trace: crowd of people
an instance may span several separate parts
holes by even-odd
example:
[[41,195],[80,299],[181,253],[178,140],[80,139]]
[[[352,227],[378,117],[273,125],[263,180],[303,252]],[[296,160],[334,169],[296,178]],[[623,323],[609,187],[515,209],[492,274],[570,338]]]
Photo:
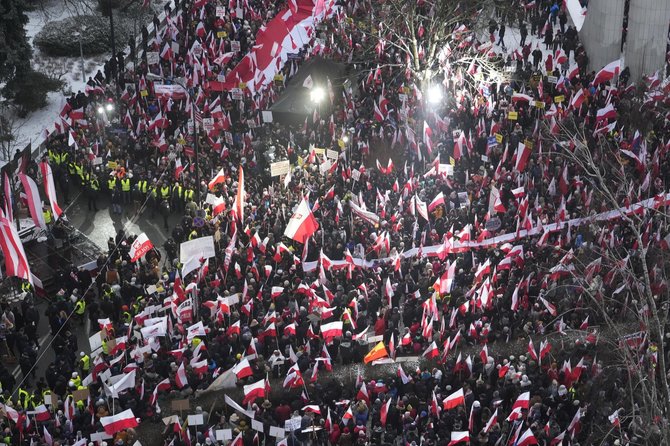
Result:
[[[56,356],[43,377],[34,377],[39,316],[31,300],[3,314],[0,334],[22,362],[19,383],[4,369],[0,375],[4,397],[4,444],[86,444],[103,430],[111,434],[101,444],[134,445],[137,423],[156,423],[163,435],[146,444],[319,445],[573,444],[642,445],[659,440],[667,419],[646,420],[642,401],[631,402],[629,369],[602,365],[615,359],[600,334],[611,324],[640,322],[644,285],[662,303],[667,293],[662,256],[645,259],[650,283],[633,282],[634,274],[643,274],[639,253],[666,248],[667,120],[659,111],[667,90],[657,75],[630,86],[624,72],[587,72],[588,58],[560,2],[501,0],[484,37],[472,33],[469,20],[459,24],[452,44],[468,54],[487,53],[486,64],[442,61],[444,99],[434,105],[395,62],[405,58],[393,44],[370,50],[369,33],[360,25],[371,15],[366,2],[338,2],[320,30],[322,40],[301,49],[267,88],[240,98],[211,88],[250,50],[267,20],[291,5],[263,0],[216,5],[212,2],[181,0],[166,9],[155,36],[144,31],[138,64],[110,63],[88,83],[87,92],[70,98],[46,144],[62,200],[74,198],[70,186],[85,192],[90,213],[109,201],[111,211],[137,219],[183,215],[164,247],[133,260],[137,235],[120,232],[97,262],[96,276],[75,268],[62,277],[62,290],[52,298],[47,312]],[[311,112],[301,126],[262,122],[261,112],[274,102],[304,60],[317,55],[351,65],[357,88],[327,86],[327,106]],[[641,329],[624,342],[641,374],[664,375],[665,354]],[[197,406],[203,424],[189,425],[184,413],[159,421],[169,410],[165,398],[201,398],[209,392],[226,393],[210,413]],[[285,236],[285,228],[303,199],[319,226],[303,244]],[[180,259],[180,244],[213,235],[215,255],[207,259]],[[181,78],[194,92],[186,96],[156,95],[150,73],[164,79]],[[204,119],[213,118],[212,130],[197,127],[198,166],[189,121],[194,103]],[[274,161],[290,160],[290,174],[271,178],[264,148],[274,146]],[[97,349],[79,345],[74,334],[86,321],[101,340]],[[501,74],[492,81],[476,74],[492,66]],[[630,206],[649,198],[644,212]],[[103,112],[107,101],[114,104],[112,113]]]

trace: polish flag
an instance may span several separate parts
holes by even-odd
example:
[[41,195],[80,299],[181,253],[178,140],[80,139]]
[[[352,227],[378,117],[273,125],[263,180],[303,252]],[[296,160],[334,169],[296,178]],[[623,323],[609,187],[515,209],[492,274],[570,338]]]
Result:
[[233,207],[235,216],[238,221],[243,222],[244,220],[245,195],[244,174],[243,168],[240,165],[239,171],[238,182],[238,186]]
[[304,244],[307,239],[319,228],[319,225],[311,211],[306,200],[304,198],[289,221],[284,233],[284,235],[300,243]]
[[443,406],[445,410],[449,410],[465,403],[463,387],[447,397],[443,401]]
[[514,93],[512,96],[512,102],[516,103],[521,101],[525,102],[529,102],[533,100],[534,99],[530,96],[525,94],[518,93]]
[[529,427],[524,433],[516,442],[516,446],[527,446],[536,445],[538,444],[537,440],[534,436],[531,429]]
[[184,363],[182,362],[177,371],[175,378],[177,386],[181,389],[187,386],[188,382],[186,373]]
[[343,325],[343,321],[337,321],[321,325],[321,331],[323,339],[326,340],[342,336]]
[[567,74],[567,78],[571,80],[578,75],[579,75],[579,67],[577,64],[573,64],[568,70]]
[[254,375],[248,359],[244,358],[237,364],[233,368],[232,370],[239,380],[249,376]]
[[247,404],[259,398],[265,397],[266,393],[266,379],[262,379],[254,383],[249,385],[245,385],[243,389],[245,395],[242,404]]
[[35,413],[34,415],[36,420],[41,422],[50,420],[51,418],[51,413],[47,407],[43,404],[36,407],[35,408]]
[[437,342],[433,341],[424,352],[422,356],[427,358],[430,359],[437,357],[440,353],[436,343]]
[[526,166],[531,152],[531,148],[520,142],[519,143],[515,155],[516,161],[515,165],[515,169],[519,172],[523,172]]
[[217,184],[224,184],[226,179],[225,176],[223,168],[217,173],[217,174],[208,184],[208,186],[209,190],[213,190]]
[[484,429],[484,433],[488,433],[491,429],[497,422],[498,416],[498,408],[496,408],[496,410],[488,421]]
[[105,417],[101,417],[100,421],[105,431],[109,435],[113,435],[118,432],[127,429],[137,427],[139,424],[131,408],[112,416]]
[[44,161],[40,163],[40,168],[44,182],[44,188],[45,194],[49,200],[53,214],[56,221],[61,215],[63,211],[62,211],[57,202],[57,198],[53,176],[53,174],[48,161]]
[[426,145],[429,154],[432,153],[432,139],[431,141],[432,133],[432,129],[427,125],[429,124],[425,121],[424,120],[423,133],[423,141]]
[[575,93],[570,103],[571,108],[576,109],[580,107],[583,102],[585,98],[584,94],[584,90],[580,88],[577,93]]
[[463,443],[465,442],[469,443],[470,440],[469,435],[469,431],[452,431],[451,434],[451,440],[448,444],[448,446],[453,446],[459,443]]
[[391,398],[389,396],[389,398],[385,404],[381,407],[380,414],[380,421],[382,426],[385,426],[387,421],[388,414],[391,402]]
[[215,197],[213,202],[211,203],[212,209],[212,215],[215,216],[219,214],[224,211],[226,207],[226,203],[224,198],[222,197]]
[[620,73],[621,65],[621,60],[617,60],[612,62],[607,65],[597,73],[594,79],[593,84],[595,87],[602,83],[610,80]]
[[540,297],[540,299],[545,307],[549,312],[552,316],[556,317],[557,315],[557,310],[555,306],[542,297]]
[[437,206],[446,204],[445,203],[445,201],[444,197],[443,192],[441,192],[429,203],[428,208],[429,212],[432,212]]
[[151,250],[154,246],[144,231],[138,236],[132,244],[130,249],[129,254],[131,258],[131,262],[135,262]]
[[522,409],[529,409],[530,392],[524,392],[519,396],[513,405],[511,412],[506,421],[513,421],[520,418]]
[[27,196],[27,200],[30,213],[35,225],[43,229],[46,229],[46,224],[43,217],[41,201],[37,185],[32,178],[23,173],[20,173],[19,177]]
[[617,114],[617,113],[612,104],[607,104],[607,106],[597,111],[596,120],[597,121],[612,119],[616,118]]

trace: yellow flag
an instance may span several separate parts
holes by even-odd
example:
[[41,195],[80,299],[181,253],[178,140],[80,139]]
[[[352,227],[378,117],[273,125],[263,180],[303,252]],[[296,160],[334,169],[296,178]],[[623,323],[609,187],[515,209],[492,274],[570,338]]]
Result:
[[382,340],[364,357],[364,363],[369,363],[375,360],[383,358],[388,356],[388,353]]

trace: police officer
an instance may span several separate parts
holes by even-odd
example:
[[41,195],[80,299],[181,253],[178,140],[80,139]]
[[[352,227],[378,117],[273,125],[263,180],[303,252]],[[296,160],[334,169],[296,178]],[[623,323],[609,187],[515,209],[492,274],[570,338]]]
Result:
[[100,188],[98,179],[95,174],[87,173],[86,176],[86,191],[88,203],[88,211],[94,210],[96,212],[98,211],[97,204],[97,195]]
[[119,181],[121,182],[122,198],[124,204],[130,204],[132,199],[131,192],[132,189],[131,180],[128,175],[126,175]]
[[135,185],[134,189],[135,191],[135,202],[142,205],[146,197],[149,190],[149,185],[147,180],[142,175]]
[[84,351],[80,352],[79,366],[81,373],[82,376],[88,376],[90,369],[90,358]]
[[[164,227],[166,230],[169,229],[168,222],[168,217],[170,213],[170,204],[167,198],[165,198],[161,200],[160,207],[160,212],[163,218],[164,223]],[[166,187],[169,189],[169,186]]]
[[180,213],[183,212],[184,206],[184,189],[180,182],[175,181],[175,182],[172,188],[172,204],[173,208],[179,211]]

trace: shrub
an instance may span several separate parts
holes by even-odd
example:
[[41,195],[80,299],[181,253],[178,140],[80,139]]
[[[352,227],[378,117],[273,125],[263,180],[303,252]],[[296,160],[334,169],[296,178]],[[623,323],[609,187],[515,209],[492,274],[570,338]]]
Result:
[[6,84],[2,91],[3,95],[13,103],[17,107],[19,116],[24,117],[31,112],[42,108],[47,105],[47,92],[59,90],[63,86],[63,82],[59,80],[51,78],[44,74],[33,70],[30,70],[25,73],[16,76]]

